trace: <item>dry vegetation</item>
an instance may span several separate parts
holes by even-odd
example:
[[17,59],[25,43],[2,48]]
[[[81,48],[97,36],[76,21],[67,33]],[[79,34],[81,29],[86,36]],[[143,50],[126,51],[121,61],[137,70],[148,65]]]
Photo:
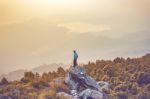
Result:
[[[110,82],[111,86],[110,90],[104,90],[104,91],[110,98],[111,99],[150,99],[150,54],[148,54],[144,56],[139,58],[126,58],[128,59],[121,58],[117,58],[112,61],[108,60],[107,61],[103,60],[98,60],[95,62],[90,62],[84,66],[88,74],[94,78],[95,80],[100,81],[100,80]],[[1,80],[0,87],[0,94],[3,95],[13,97],[13,99],[56,99],[56,93],[58,92],[62,92],[62,91],[67,93],[70,91],[66,83],[65,85],[64,78],[68,72],[63,69],[61,67],[57,69],[57,71],[47,73],[43,73],[43,75],[39,75],[38,73],[27,72],[24,74],[24,78],[23,78],[19,81],[8,82],[5,78]]]
[[110,61],[98,60],[94,63],[89,62],[89,64],[85,65],[86,70],[88,74],[92,76],[95,79],[99,81],[100,80],[109,82],[111,85],[111,89],[105,92],[112,98],[109,99],[116,99],[120,97],[120,99],[150,99],[150,54],[148,54],[144,56],[139,58],[134,58],[132,59],[128,58],[126,59],[117,57],[112,61]]

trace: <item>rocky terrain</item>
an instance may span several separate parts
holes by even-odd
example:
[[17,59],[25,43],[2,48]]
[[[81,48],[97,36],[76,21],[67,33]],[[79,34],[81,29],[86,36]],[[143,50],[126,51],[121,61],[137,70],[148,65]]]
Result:
[[64,70],[64,69],[60,67],[55,71],[45,72],[41,75],[39,73],[27,72],[24,73],[24,77],[18,81],[13,81],[9,82],[6,78],[3,78],[0,83],[0,99],[150,99],[150,54],[149,54],[144,55],[144,56],[136,58],[126,58],[128,59],[120,58],[118,57],[113,60],[98,60],[95,62],[90,62],[81,66],[76,67],[72,67],[68,70]]

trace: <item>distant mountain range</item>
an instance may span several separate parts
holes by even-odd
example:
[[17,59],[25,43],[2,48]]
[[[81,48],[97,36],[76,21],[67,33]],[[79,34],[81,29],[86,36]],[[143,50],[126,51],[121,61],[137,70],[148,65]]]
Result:
[[30,70],[21,69],[10,72],[8,74],[4,74],[0,75],[0,80],[4,77],[8,80],[10,81],[19,80],[23,77],[25,72],[30,71],[35,72],[33,73],[38,72],[40,74],[44,73],[42,72],[56,71],[58,67],[64,67],[62,68],[67,69],[69,65],[65,65],[61,63],[59,64],[44,64]]
[[64,63],[58,63],[60,64],[53,63],[55,64],[44,64],[32,69],[32,72],[35,72],[33,73],[38,72],[40,74],[44,73],[43,72],[56,71],[58,67],[64,67],[62,68],[67,69],[67,65],[62,64]]

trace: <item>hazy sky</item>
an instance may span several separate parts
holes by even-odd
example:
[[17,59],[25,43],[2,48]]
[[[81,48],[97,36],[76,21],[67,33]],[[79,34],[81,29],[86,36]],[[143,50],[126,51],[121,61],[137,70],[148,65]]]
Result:
[[89,60],[104,59],[110,59],[119,56],[125,57],[130,56],[139,56],[144,54],[150,52],[150,48],[149,44],[150,40],[150,0],[1,0],[0,3],[0,74],[21,68],[28,69],[35,67],[42,64],[57,63],[63,62],[68,63],[72,62],[72,53],[73,49],[77,50],[79,54],[79,62],[84,62]]

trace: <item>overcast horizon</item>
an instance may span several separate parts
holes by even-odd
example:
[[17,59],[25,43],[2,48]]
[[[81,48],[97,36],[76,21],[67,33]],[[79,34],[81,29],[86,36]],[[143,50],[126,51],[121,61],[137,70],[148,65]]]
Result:
[[150,48],[149,44],[150,40],[150,0],[120,0],[122,1],[114,0],[1,0],[0,3],[0,68],[0,74],[9,72],[14,70],[21,69],[29,69],[33,68],[42,64],[61,63],[67,64],[72,62],[73,55],[72,51],[76,49],[79,55],[79,62],[81,63],[89,61],[93,61],[97,59],[113,59],[116,57],[137,57],[145,55],[146,53],[150,53]]

